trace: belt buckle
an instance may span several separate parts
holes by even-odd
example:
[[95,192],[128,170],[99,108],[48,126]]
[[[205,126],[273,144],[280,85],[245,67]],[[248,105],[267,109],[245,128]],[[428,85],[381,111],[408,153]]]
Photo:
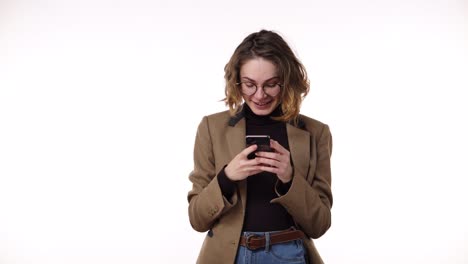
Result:
[[250,244],[251,241],[249,241],[253,238],[259,237],[259,236],[255,234],[251,234],[246,237],[245,247],[249,249],[250,250],[255,250],[259,248],[256,247],[251,247]]

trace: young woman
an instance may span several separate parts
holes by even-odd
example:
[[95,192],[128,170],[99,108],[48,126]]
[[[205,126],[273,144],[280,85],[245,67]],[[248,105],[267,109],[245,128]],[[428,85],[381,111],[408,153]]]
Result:
[[[225,101],[230,110],[204,117],[199,125],[194,145],[194,168],[189,177],[194,186],[188,194],[190,223],[194,229],[200,232],[208,231],[196,263],[323,263],[311,239],[321,237],[330,228],[332,199],[330,159],[332,150],[332,138],[327,125],[299,113],[301,103],[309,90],[309,83],[305,69],[281,36],[274,32],[264,30],[248,35],[237,48],[225,67],[226,93]],[[270,137],[269,149],[260,149],[258,144],[247,146],[246,135],[266,135]]]

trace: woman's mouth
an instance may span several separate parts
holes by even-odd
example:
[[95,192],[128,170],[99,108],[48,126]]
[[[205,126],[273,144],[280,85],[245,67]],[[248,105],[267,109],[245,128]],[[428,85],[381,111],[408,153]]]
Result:
[[257,108],[263,109],[264,108],[268,108],[270,105],[272,101],[270,100],[271,101],[259,102],[253,102]]

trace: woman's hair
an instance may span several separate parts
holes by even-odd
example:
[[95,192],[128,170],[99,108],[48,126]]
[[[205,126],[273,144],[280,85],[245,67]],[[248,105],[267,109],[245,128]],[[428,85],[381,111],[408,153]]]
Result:
[[231,115],[235,115],[240,110],[243,99],[239,85],[240,79],[240,68],[249,60],[259,58],[265,59],[271,62],[277,67],[280,80],[282,86],[280,96],[282,115],[275,119],[288,122],[291,121],[296,123],[302,101],[309,91],[309,82],[306,71],[304,67],[288,45],[281,36],[274,32],[265,30],[261,30],[246,37],[236,49],[229,61],[224,68],[226,85],[225,90],[226,98],[223,99],[229,107]]

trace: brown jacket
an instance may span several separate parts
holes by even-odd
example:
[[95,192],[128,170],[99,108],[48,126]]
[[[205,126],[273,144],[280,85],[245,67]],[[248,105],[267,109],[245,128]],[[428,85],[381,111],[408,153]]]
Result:
[[[237,189],[230,201],[222,195],[216,176],[218,172],[246,147],[245,138],[246,125],[242,112],[231,118],[229,112],[225,111],[204,117],[199,125],[196,136],[194,150],[194,169],[190,174],[189,178],[193,185],[192,189],[188,194],[189,207],[188,209],[190,222],[193,228],[200,232],[209,231],[202,246],[197,262],[204,264],[234,263],[242,229],[246,204],[246,180],[237,182]],[[294,173],[291,187],[285,195],[275,198],[270,202],[281,204],[293,218],[299,229],[303,230],[308,237],[317,238],[323,235],[331,225],[331,211],[332,201],[330,160],[332,149],[332,138],[328,126],[316,120],[300,115],[300,121],[298,127],[287,124],[287,133]],[[323,262],[314,245],[312,239],[304,240],[308,252],[309,262],[315,264]]]

